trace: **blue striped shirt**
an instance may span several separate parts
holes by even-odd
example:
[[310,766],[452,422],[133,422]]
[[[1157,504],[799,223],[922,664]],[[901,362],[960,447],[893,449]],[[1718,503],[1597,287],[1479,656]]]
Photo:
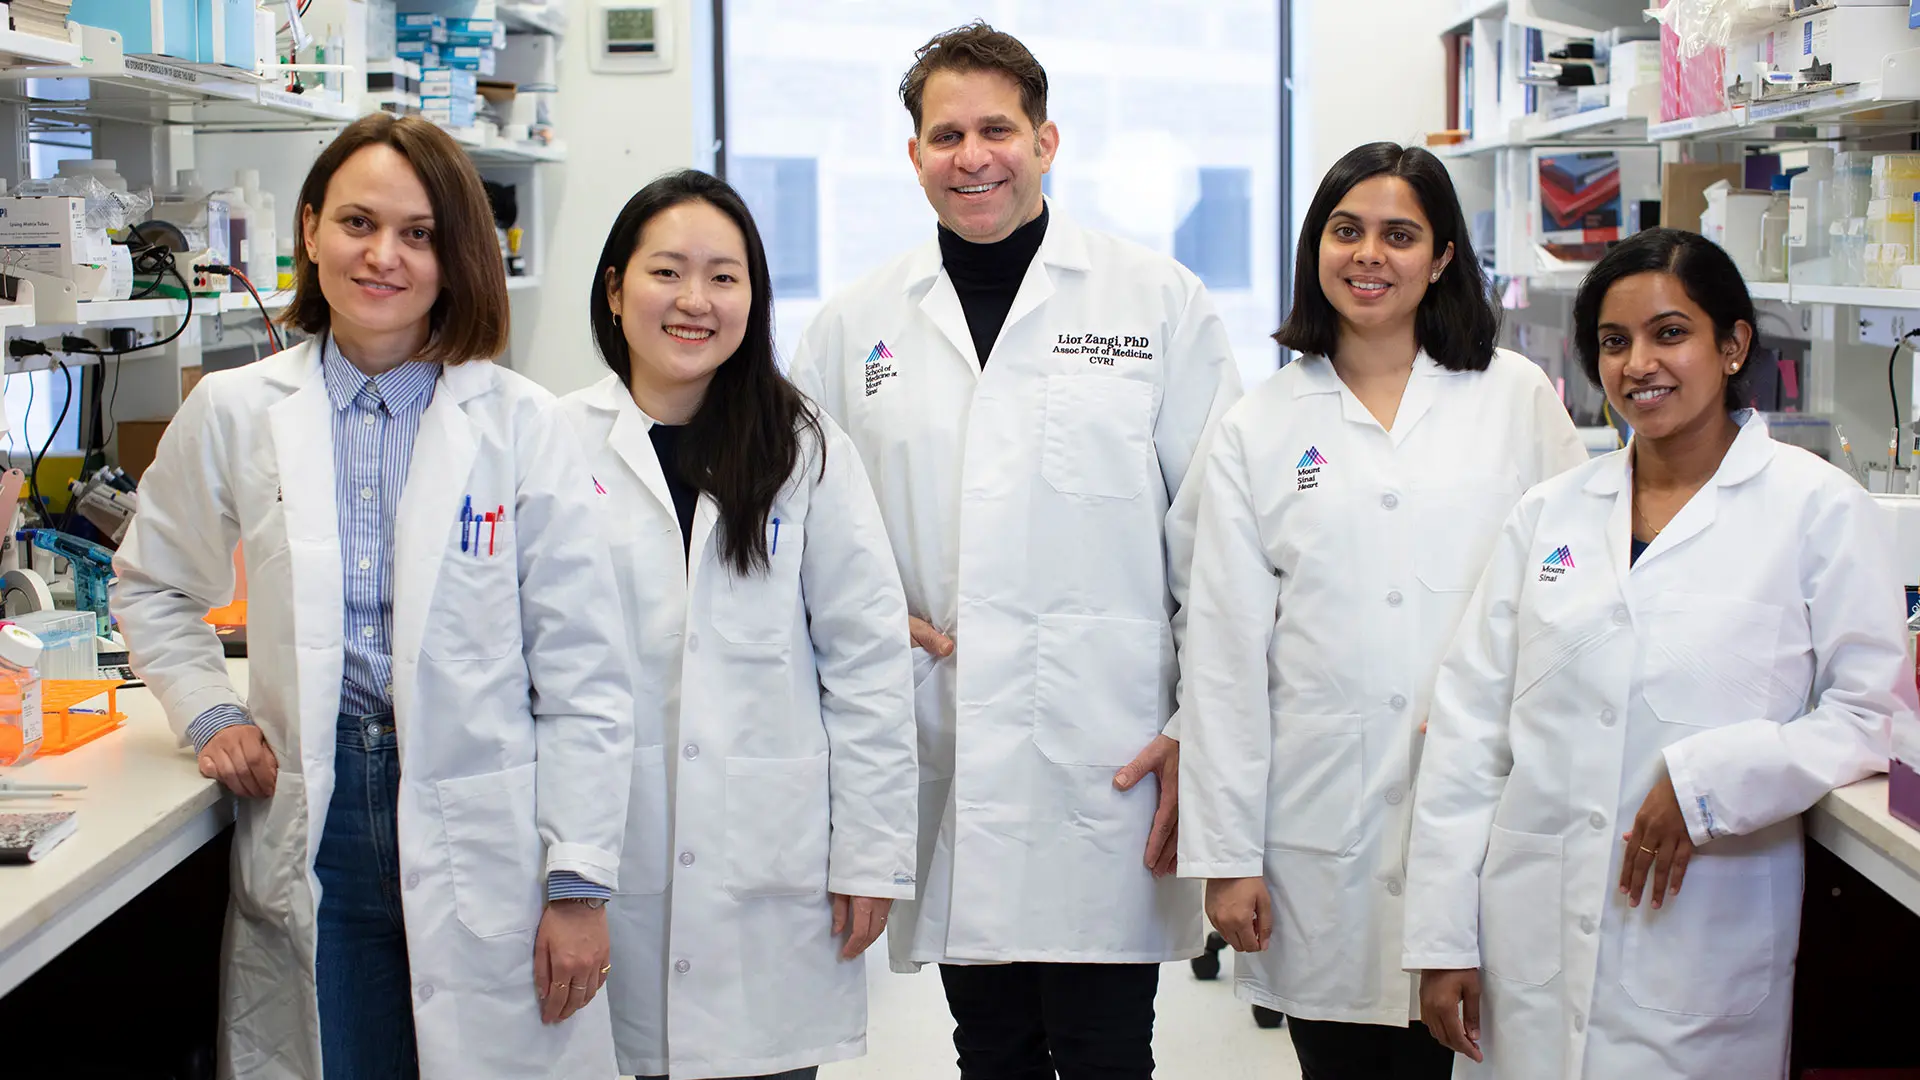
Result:
[[[323,341],[322,372],[333,413],[332,434],[337,511],[343,574],[344,663],[339,712],[367,716],[392,710],[392,656],[393,560],[395,525],[423,415],[431,402],[440,370],[437,364],[412,360],[376,376],[368,376],[346,360],[329,334]],[[225,727],[251,722],[239,707],[224,704],[207,710],[188,727],[189,738],[198,749]],[[557,872],[549,878],[549,898],[610,897],[610,890],[567,872]]]

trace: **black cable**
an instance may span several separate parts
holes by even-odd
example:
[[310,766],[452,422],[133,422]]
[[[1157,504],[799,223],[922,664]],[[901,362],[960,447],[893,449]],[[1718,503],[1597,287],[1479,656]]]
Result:
[[107,431],[101,441],[100,448],[104,451],[105,447],[111,442],[117,430],[117,421],[114,415],[114,410],[117,399],[120,365],[116,362],[113,366],[112,379],[112,385],[106,410]]
[[72,402],[73,386],[71,372],[67,365],[57,357],[51,357],[58,366],[64,378],[65,396],[61,412],[50,428],[47,437],[38,453],[32,457],[33,470],[29,475],[30,492],[36,503],[42,524],[52,528],[53,522],[49,508],[38,484],[38,475],[41,464],[50,450],[51,444],[65,420]]
[[253,299],[262,316],[270,343],[276,352],[284,351],[285,347],[278,335],[277,331],[260,295],[256,288],[245,273],[234,267],[216,265],[206,268],[213,273],[227,273],[240,282]]
[[1898,434],[1904,426],[1899,405],[1899,398],[1895,381],[1895,366],[1901,349],[1907,341],[1920,336],[1920,327],[1907,332],[1896,341],[1889,358],[1888,375],[1888,383],[1894,416],[1894,430]]

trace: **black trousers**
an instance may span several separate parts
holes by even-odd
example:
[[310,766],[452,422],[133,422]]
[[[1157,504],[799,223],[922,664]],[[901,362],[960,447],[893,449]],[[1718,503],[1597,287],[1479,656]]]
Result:
[[1455,1053],[1433,1038],[1424,1024],[1416,1020],[1405,1027],[1308,1020],[1288,1016],[1288,1025],[1302,1071],[1303,1080],[1446,1080],[1452,1075]]
[[1152,1037],[1159,964],[1016,963],[978,966],[941,965],[941,973],[951,1013],[957,1023],[954,1038],[962,1080],[1082,1080],[1148,1080],[1153,1076]]

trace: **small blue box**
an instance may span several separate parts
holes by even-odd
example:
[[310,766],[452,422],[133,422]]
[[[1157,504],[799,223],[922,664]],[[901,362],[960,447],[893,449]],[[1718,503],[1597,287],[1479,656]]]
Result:
[[[163,56],[196,63],[200,53],[198,9],[195,0],[75,0],[69,14],[70,21],[113,31],[121,34],[123,51],[127,54]],[[249,39],[252,33],[252,22],[249,16]]]
[[396,28],[401,31],[412,29],[427,29],[444,26],[444,20],[440,15],[433,13],[401,13],[396,16]]

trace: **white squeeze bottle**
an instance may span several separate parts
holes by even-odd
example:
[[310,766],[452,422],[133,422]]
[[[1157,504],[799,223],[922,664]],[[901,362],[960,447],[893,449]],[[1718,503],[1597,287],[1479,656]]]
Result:
[[1807,168],[1792,178],[1789,191],[1788,260],[1789,280],[1794,283],[1815,284],[1830,284],[1834,281],[1829,224],[1829,190],[1834,184],[1834,150],[1823,148],[1809,148]]
[[249,252],[246,271],[258,290],[264,295],[277,289],[277,255],[279,248],[277,237],[276,206],[273,194],[261,189],[258,170],[249,168],[236,170],[236,183],[243,191],[249,214]]

